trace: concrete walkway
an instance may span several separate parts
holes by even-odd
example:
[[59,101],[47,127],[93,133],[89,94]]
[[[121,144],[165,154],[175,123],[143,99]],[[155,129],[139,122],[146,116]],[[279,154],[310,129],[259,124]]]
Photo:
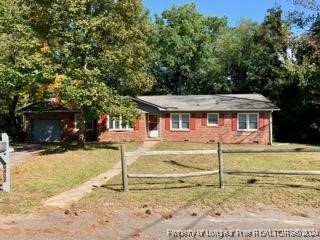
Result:
[[[69,190],[58,195],[52,197],[46,200],[44,204],[45,206],[49,206],[63,208],[67,206],[73,202],[80,200],[84,196],[92,191],[94,187],[99,187],[104,184],[109,180],[121,172],[121,163],[120,161],[114,165],[111,169],[95,177],[75,188]],[[133,155],[127,157],[127,164],[130,165],[140,157],[144,152],[149,150],[158,142],[154,141],[148,141],[143,143],[143,145],[135,151]]]

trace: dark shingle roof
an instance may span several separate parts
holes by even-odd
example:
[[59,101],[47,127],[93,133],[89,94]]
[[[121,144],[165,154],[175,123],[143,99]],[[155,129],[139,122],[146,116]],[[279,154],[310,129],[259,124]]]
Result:
[[77,109],[71,109],[66,107],[59,104],[54,103],[52,100],[44,100],[46,101],[38,102],[34,103],[28,106],[21,109],[21,111],[26,113],[29,112],[79,112],[79,110]]
[[217,94],[215,95],[164,95],[142,96],[137,97],[137,99],[150,104],[157,106],[159,110],[174,111],[259,111],[263,110],[267,111],[276,110],[281,110],[269,100],[260,94]]

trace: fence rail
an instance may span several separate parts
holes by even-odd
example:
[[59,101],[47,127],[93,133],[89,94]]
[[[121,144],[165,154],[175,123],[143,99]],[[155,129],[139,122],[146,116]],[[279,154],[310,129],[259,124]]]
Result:
[[186,173],[168,174],[128,174],[128,178],[174,178],[193,177],[197,177],[204,176],[215,175],[219,173],[219,170],[211,170],[213,171],[208,171],[194,172]]
[[250,170],[232,169],[226,169],[225,168],[224,173],[233,174],[231,173],[248,174],[262,174],[281,175],[320,175],[320,171],[314,170],[273,170],[256,170],[254,169]]
[[[195,155],[216,154],[217,152],[217,150],[186,150],[184,151],[148,151],[140,153],[138,154],[141,156],[148,156],[165,155]],[[128,157],[137,155],[137,153],[131,152],[127,152],[126,155]]]
[[129,191],[128,180],[130,178],[154,178],[158,179],[165,178],[174,178],[195,177],[215,175],[219,175],[219,187],[224,189],[224,174],[256,174],[291,175],[320,175],[320,170],[285,170],[263,169],[224,169],[224,159],[223,157],[224,153],[232,153],[230,154],[239,153],[279,153],[300,152],[298,153],[307,152],[320,152],[320,148],[311,147],[305,148],[263,148],[247,149],[243,148],[233,149],[223,149],[223,145],[219,141],[217,150],[203,150],[181,151],[150,151],[140,154],[144,156],[161,155],[177,155],[200,154],[217,154],[218,164],[218,169],[214,170],[197,172],[182,173],[168,174],[170,173],[158,174],[152,174],[132,173],[128,173],[126,157],[135,155],[130,153],[126,153],[124,145],[121,145],[121,156],[122,176],[123,188],[124,192]]
[[309,147],[307,148],[266,148],[247,149],[243,148],[245,149],[238,148],[240,149],[223,149],[222,152],[225,153],[281,153],[300,152],[320,152],[320,148],[313,147]]

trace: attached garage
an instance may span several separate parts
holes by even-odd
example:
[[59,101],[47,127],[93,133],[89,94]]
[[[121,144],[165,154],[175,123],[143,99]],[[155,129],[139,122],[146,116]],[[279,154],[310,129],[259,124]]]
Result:
[[[79,130],[78,128],[79,124],[78,122],[79,110],[72,110],[57,104],[51,101],[46,102],[41,102],[33,104],[23,109],[23,126],[26,136],[26,141],[28,142],[43,143],[50,142],[73,141],[79,139]],[[86,124],[86,140],[97,141],[97,128],[96,121],[87,121]]]
[[26,135],[26,141],[29,142],[41,143],[52,142],[56,142],[72,140],[76,140],[78,137],[78,130],[76,126],[76,115],[79,114],[79,110],[71,110],[65,107],[59,105],[52,101],[43,102],[35,103],[23,109],[23,127],[25,131]]
[[32,120],[32,141],[35,142],[56,142],[60,141],[60,124],[59,120]]

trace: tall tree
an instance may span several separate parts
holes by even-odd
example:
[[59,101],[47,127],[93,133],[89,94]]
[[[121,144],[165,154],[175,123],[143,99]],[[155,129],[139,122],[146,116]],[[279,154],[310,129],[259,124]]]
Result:
[[229,92],[235,92],[239,93],[248,92],[257,92],[257,86],[256,82],[249,82],[256,80],[252,78],[252,73],[251,68],[256,62],[256,58],[257,54],[260,50],[256,44],[255,40],[259,27],[257,23],[251,21],[243,20],[235,27],[226,29],[218,36],[214,46],[215,55],[217,56],[214,66],[221,70],[216,74],[225,80],[222,82],[226,82]]
[[277,100],[281,90],[281,85],[284,82],[285,70],[283,63],[287,57],[291,39],[288,25],[281,17],[282,12],[279,8],[269,9],[264,21],[260,25],[250,21],[242,21],[234,28],[228,29],[222,34],[218,36],[216,43],[216,50],[218,58],[218,63],[221,67],[224,76],[229,79],[230,90],[235,93],[255,92],[263,94],[269,97],[273,100]]
[[[288,16],[288,20],[292,23],[300,28],[304,29],[308,29],[315,22],[320,11],[320,2],[317,0],[288,0],[288,2],[290,2],[299,7],[299,10],[295,10],[293,7],[293,10],[289,12]],[[302,11],[301,9],[302,6]]]
[[[312,25],[309,31],[297,39],[293,49],[292,49],[294,57],[291,61],[286,61],[286,66],[288,73],[288,80],[280,100],[280,106],[283,110],[280,114],[278,121],[281,127],[278,132],[279,133],[277,137],[282,140],[290,140],[319,143],[320,133],[320,84],[319,80],[320,76],[320,54],[319,50],[320,38],[320,19],[318,18]],[[295,132],[291,130],[295,128]]]
[[57,69],[57,77],[55,83],[51,88],[54,94],[58,94],[63,104],[68,104],[80,109],[80,142],[84,144],[84,124],[85,118],[96,117],[103,112],[107,112],[116,117],[123,116],[128,122],[132,123],[137,115],[134,104],[119,94],[134,95],[150,89],[154,81],[148,71],[149,58],[151,51],[147,41],[152,30],[148,16],[140,0],[125,0],[121,1],[107,0],[55,0],[51,1],[29,0],[28,3],[32,11],[30,16],[33,21],[33,28],[43,40],[47,42],[49,50],[48,55]]
[[0,66],[0,114],[3,120],[1,128],[5,131],[9,133],[11,137],[16,138],[19,134],[19,117],[18,110],[25,105],[43,97],[45,88],[51,81],[50,77],[51,71],[47,61],[44,57],[46,50],[43,46],[39,38],[38,39],[30,26],[30,20],[27,16],[30,10],[23,2],[4,0],[0,2]]
[[160,93],[184,94],[188,94],[192,93],[197,94],[208,89],[208,81],[213,81],[214,75],[209,76],[209,73],[213,71],[213,42],[217,35],[220,29],[226,27],[226,19],[220,19],[216,17],[205,17],[198,12],[194,4],[189,4],[179,7],[174,6],[169,10],[164,11],[161,16],[156,16],[155,26],[156,30],[152,40],[156,54],[154,62],[153,71],[157,81],[154,91]]
[[285,82],[286,73],[283,62],[288,59],[291,45],[291,34],[289,25],[282,17],[282,10],[279,8],[273,8],[268,11],[264,21],[262,23],[255,38],[255,41],[258,46],[259,51],[256,52],[255,60],[261,60],[256,62],[252,70],[252,77],[257,81],[255,85],[260,92],[275,101],[278,101],[282,86]]

